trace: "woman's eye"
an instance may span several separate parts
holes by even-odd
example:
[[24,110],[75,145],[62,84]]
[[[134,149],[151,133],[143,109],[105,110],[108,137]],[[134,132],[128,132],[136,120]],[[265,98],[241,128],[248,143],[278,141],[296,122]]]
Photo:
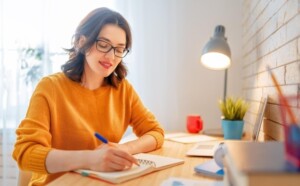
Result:
[[98,46],[102,48],[107,48],[111,46],[107,43],[103,42],[98,42]]
[[125,49],[121,48],[116,48],[116,52],[122,54],[124,53]]

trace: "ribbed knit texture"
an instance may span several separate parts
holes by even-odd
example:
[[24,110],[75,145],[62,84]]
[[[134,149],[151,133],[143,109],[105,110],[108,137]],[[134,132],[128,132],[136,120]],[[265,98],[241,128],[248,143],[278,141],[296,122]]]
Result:
[[98,132],[112,142],[119,142],[128,126],[131,125],[135,134],[139,136],[147,134],[152,135],[156,140],[157,144],[157,148],[161,147],[163,140],[163,130],[151,112],[146,109],[131,85],[127,80],[123,80],[119,85],[117,89],[110,86],[103,86],[93,91],[86,89],[76,82],[70,80],[62,73],[58,73],[53,75],[43,78],[38,85],[31,99],[25,119],[21,123],[16,132],[17,136],[17,140],[13,154],[14,159],[18,162],[19,167],[24,170],[33,171],[32,183],[39,183],[48,182],[60,174],[48,175],[45,165],[45,161],[47,154],[52,148],[66,150],[76,150],[93,149],[102,144],[94,136],[94,131]]

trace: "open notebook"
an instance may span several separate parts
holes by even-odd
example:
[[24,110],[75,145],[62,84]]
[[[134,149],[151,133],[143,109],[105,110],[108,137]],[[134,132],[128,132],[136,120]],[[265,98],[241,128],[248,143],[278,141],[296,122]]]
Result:
[[75,172],[79,173],[84,176],[88,176],[100,179],[112,183],[121,183],[134,178],[150,173],[156,171],[168,168],[176,165],[183,164],[184,160],[180,159],[163,156],[156,155],[143,153],[140,153],[133,156],[136,157],[140,164],[140,166],[135,166],[137,165],[132,166],[132,168],[128,170],[111,172],[100,172],[80,169],[75,171]]
[[[211,157],[213,156],[215,151],[218,147],[220,143],[223,143],[223,141],[211,141],[209,142],[202,142],[197,144],[189,150],[187,151],[186,155],[191,156],[206,156]],[[265,109],[267,104],[268,96],[266,95],[261,98],[255,121],[252,133],[251,140],[252,141],[257,141],[258,139],[260,128],[263,120]]]

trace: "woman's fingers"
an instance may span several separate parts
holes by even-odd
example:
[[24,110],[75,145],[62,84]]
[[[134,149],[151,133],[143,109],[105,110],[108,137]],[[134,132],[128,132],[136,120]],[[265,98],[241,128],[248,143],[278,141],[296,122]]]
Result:
[[95,152],[97,152],[96,159],[93,164],[94,170],[103,171],[118,171],[131,168],[133,163],[134,164],[138,164],[136,159],[130,154],[122,149],[114,147],[110,145],[99,145],[101,146],[97,147]]
[[138,165],[139,165],[137,159],[135,157],[128,153],[122,150],[118,151],[117,152],[116,150],[115,155],[119,157],[124,161],[127,162],[125,163],[130,162],[131,165],[132,163]]

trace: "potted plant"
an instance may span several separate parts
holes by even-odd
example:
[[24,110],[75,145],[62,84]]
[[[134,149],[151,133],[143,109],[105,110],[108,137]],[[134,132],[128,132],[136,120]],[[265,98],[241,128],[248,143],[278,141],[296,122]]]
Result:
[[236,98],[229,97],[225,100],[220,100],[219,102],[219,106],[222,113],[222,127],[224,135],[224,139],[241,139],[243,133],[244,123],[243,119],[245,114],[248,109],[249,105],[244,99],[240,98],[234,99]]

